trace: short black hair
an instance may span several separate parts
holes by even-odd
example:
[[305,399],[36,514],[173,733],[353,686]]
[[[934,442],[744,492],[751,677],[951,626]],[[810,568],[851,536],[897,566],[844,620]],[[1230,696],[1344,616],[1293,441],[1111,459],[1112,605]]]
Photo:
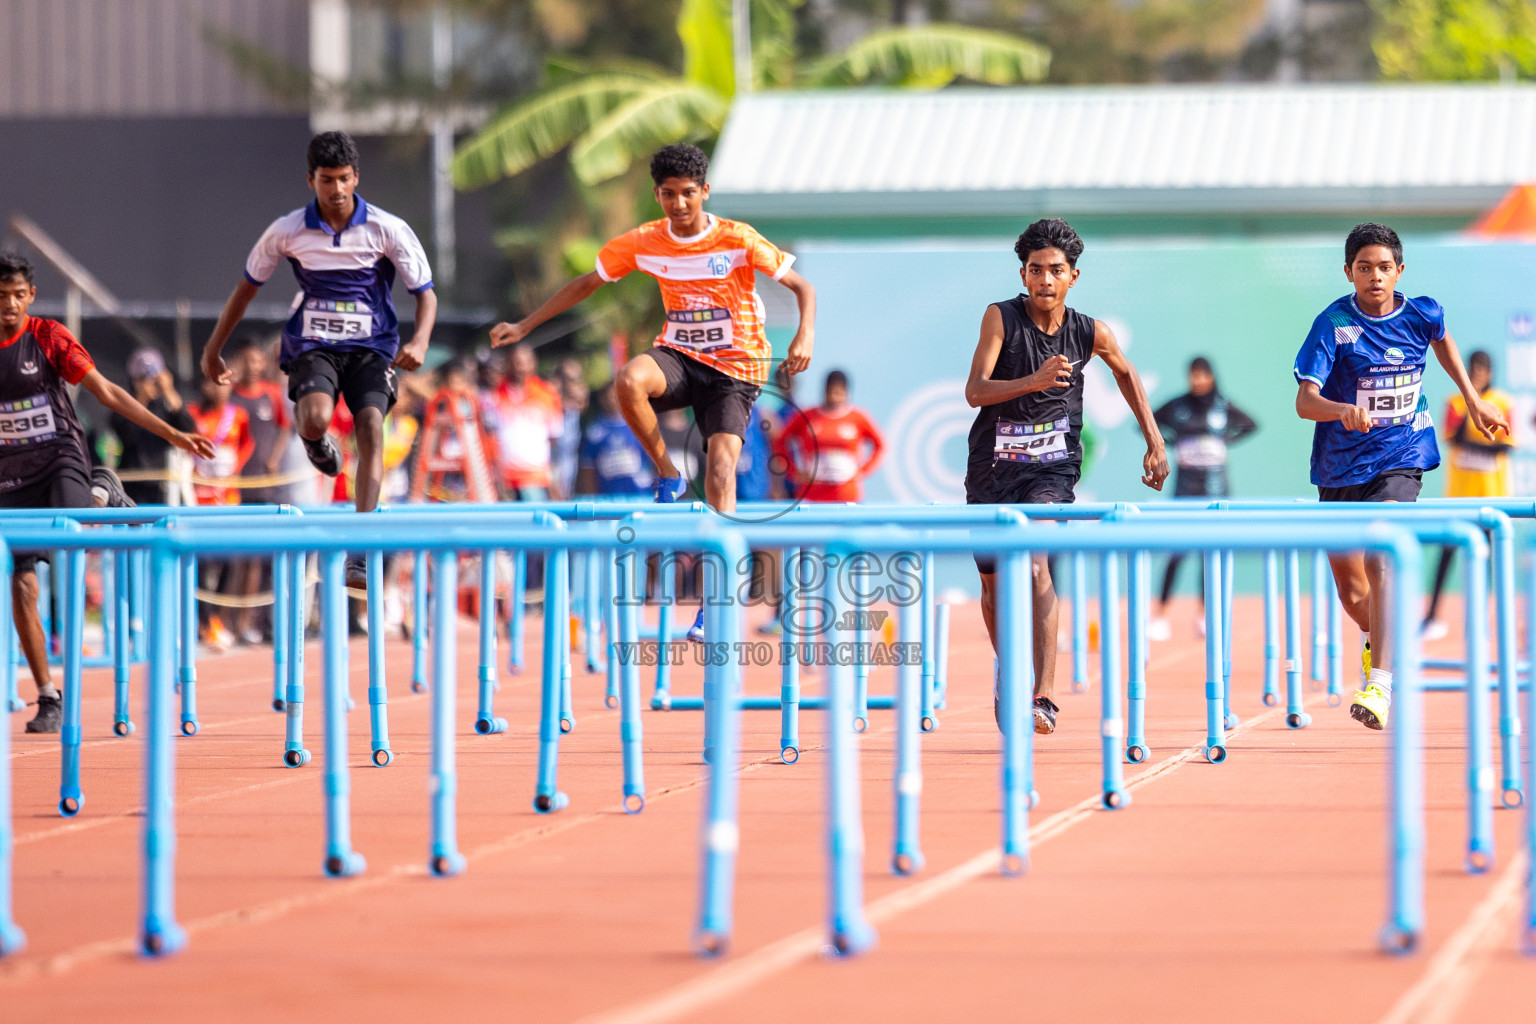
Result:
[[1402,265],[1404,261],[1402,243],[1397,233],[1392,229],[1382,224],[1371,222],[1356,225],[1347,236],[1345,244],[1346,266],[1351,265],[1361,249],[1370,246],[1383,246],[1389,248],[1397,265]]
[[359,155],[355,142],[349,134],[343,131],[331,131],[315,135],[309,142],[307,150],[308,173],[312,176],[318,168],[333,168],[352,167],[355,172],[359,170]]
[[1491,375],[1493,367],[1492,359],[1490,355],[1487,351],[1479,349],[1471,352],[1468,357],[1468,364],[1469,370],[1480,366]]
[[1030,252],[1051,248],[1059,249],[1065,256],[1069,266],[1074,268],[1084,249],[1084,243],[1072,227],[1064,220],[1052,218],[1038,220],[1028,226],[1015,243],[1014,250],[1022,265],[1027,265]]
[[706,184],[709,162],[708,157],[698,147],[687,144],[673,144],[660,149],[653,155],[650,165],[650,173],[655,185],[659,186],[662,182],[670,178],[690,179],[701,185]]
[[829,390],[835,385],[839,385],[846,389],[849,387],[849,378],[846,372],[840,369],[834,369],[827,374],[825,381],[824,389]]
[[20,276],[29,286],[35,285],[34,272],[33,266],[29,259],[20,253],[11,252],[0,252],[0,281]]
[[262,342],[258,337],[249,333],[241,333],[232,338],[225,347],[225,352],[230,355],[236,355],[249,349],[261,347]]
[[1196,356],[1191,361],[1189,365],[1189,373],[1201,372],[1214,377],[1214,372],[1210,360],[1203,356]]

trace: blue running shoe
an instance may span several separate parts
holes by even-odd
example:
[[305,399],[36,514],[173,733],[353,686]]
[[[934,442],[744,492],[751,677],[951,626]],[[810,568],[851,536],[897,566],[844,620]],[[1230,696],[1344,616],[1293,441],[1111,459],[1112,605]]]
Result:
[[691,642],[698,643],[704,643],[704,610],[702,605],[697,614],[693,624],[686,633],[686,639]]
[[687,491],[686,481],[681,477],[666,478],[658,477],[655,483],[655,503],[674,503]]

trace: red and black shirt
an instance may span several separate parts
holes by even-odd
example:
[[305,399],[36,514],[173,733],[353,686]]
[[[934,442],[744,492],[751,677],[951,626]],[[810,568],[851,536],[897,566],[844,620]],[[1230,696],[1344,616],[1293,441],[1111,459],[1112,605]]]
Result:
[[73,464],[88,472],[84,435],[66,386],[79,384],[95,365],[87,352],[62,323],[29,316],[16,336],[0,341],[0,492],[25,487],[51,475],[60,464]]

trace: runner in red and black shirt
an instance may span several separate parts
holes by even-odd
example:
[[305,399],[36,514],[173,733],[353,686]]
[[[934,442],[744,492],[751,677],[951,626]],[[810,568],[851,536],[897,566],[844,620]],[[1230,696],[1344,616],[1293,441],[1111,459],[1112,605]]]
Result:
[[[214,454],[208,440],[175,430],[150,412],[126,391],[103,377],[84,348],[61,323],[27,315],[36,295],[31,264],[22,256],[0,253],[0,508],[77,508],[110,503],[129,504],[113,474],[93,476],[68,386],[83,385],[107,409],[160,436],[172,444],[206,458]],[[13,612],[19,637],[39,693],[37,716],[26,725],[26,732],[59,732],[62,708],[60,696],[51,682],[46,643],[37,608],[36,554],[14,557],[12,588]],[[93,487],[106,492],[107,501],[94,500]]]

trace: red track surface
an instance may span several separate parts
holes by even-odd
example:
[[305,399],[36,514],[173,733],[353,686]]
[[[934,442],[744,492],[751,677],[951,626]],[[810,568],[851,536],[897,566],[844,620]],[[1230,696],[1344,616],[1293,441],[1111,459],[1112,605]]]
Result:
[[[1428,935],[1418,956],[1389,959],[1374,946],[1385,905],[1384,742],[1311,694],[1312,727],[1294,733],[1258,701],[1258,609],[1239,604],[1235,704],[1244,721],[1225,765],[1206,765],[1194,749],[1203,735],[1203,660],[1187,619],[1175,619],[1176,642],[1153,645],[1149,709],[1150,763],[1127,768],[1135,803],[1119,812],[1097,811],[1099,690],[1061,697],[1061,731],[1037,745],[1038,807],[1031,873],[1007,880],[996,873],[998,741],[990,709],[991,660],[974,606],[956,610],[948,711],[924,744],[924,872],[908,880],[889,875],[892,751],[890,714],[877,712],[864,744],[868,900],[880,945],[852,962],[823,959],[822,715],[807,713],[801,762],[778,764],[776,714],[746,715],[736,942],[727,960],[709,963],[690,956],[701,798],[700,715],[646,713],[648,807],[638,818],[621,814],[616,712],[602,708],[602,677],[576,673],[578,729],[563,741],[561,782],[572,806],[547,818],[533,813],[536,674],[503,679],[498,708],[513,724],[504,736],[473,735],[474,627],[460,629],[460,839],[469,870],[449,881],[427,876],[427,698],[408,694],[405,646],[391,660],[393,767],[369,765],[366,704],[350,715],[355,846],[368,857],[368,872],[349,881],[323,878],[318,703],[309,704],[310,767],[281,768],[283,717],[270,712],[266,651],[200,662],[201,735],[178,740],[179,918],[191,933],[186,952],[156,963],[135,956],[143,737],[111,738],[108,676],[87,673],[83,813],[72,821],[57,817],[57,739],[22,736],[23,715],[13,716],[18,920],[30,935],[29,951],[0,964],[4,1021],[262,1021],[311,1015],[340,1020],[799,1020],[1326,1021],[1527,1019],[1536,999],[1536,963],[1513,952],[1523,901],[1518,872],[1520,813],[1496,814],[1500,861],[1486,877],[1461,872],[1465,811],[1461,696],[1428,697]],[[750,669],[749,690],[775,692],[770,670]],[[352,689],[362,697],[367,663],[356,648]],[[697,692],[698,668],[682,669],[678,692]],[[889,669],[876,671],[873,690],[889,690]]]

